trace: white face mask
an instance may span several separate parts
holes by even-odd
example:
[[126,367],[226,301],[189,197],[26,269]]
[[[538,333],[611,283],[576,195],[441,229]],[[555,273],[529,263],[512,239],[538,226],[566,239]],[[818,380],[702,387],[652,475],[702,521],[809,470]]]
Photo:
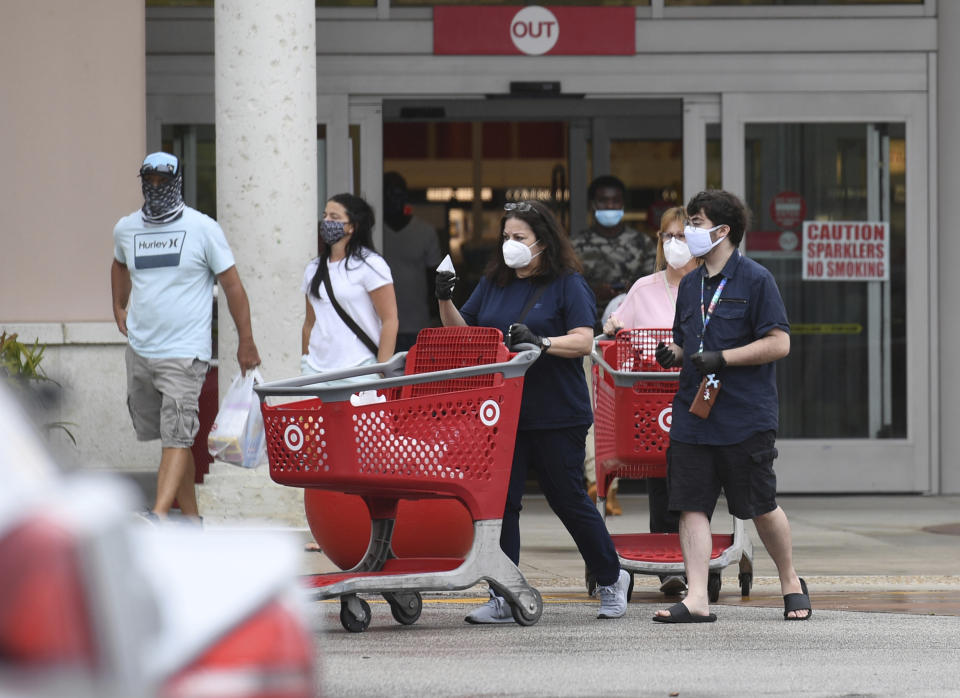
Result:
[[507,266],[514,269],[526,267],[539,252],[535,255],[531,253],[530,248],[538,243],[535,241],[528,246],[516,240],[508,239],[502,244],[502,249],[504,260]]
[[675,269],[679,269],[685,266],[691,260],[692,256],[691,252],[686,242],[675,238],[672,238],[663,243],[663,250],[665,259],[668,265]]
[[684,230],[684,235],[686,239],[686,243],[691,254],[696,257],[701,257],[707,254],[723,240],[725,236],[719,238],[715,241],[711,241],[710,234],[721,226],[722,224],[709,229],[699,228],[688,225]]

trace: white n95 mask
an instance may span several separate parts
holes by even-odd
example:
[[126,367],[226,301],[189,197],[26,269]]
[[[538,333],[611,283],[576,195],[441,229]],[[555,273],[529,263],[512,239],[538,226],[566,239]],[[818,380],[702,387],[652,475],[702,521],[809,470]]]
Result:
[[507,266],[514,269],[522,268],[528,265],[532,260],[534,256],[529,249],[538,242],[535,241],[529,246],[513,239],[509,239],[504,242],[502,246],[503,257]]
[[672,238],[663,243],[663,247],[664,257],[668,265],[675,269],[679,269],[686,265],[693,256],[686,242],[675,238]]

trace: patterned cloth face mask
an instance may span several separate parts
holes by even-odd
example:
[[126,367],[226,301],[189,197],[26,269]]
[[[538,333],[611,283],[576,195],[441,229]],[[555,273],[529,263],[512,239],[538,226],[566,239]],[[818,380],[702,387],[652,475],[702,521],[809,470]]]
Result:
[[320,231],[321,237],[327,245],[334,245],[346,235],[345,226],[343,221],[324,220],[321,224]]
[[185,206],[182,196],[182,172],[175,175],[163,175],[163,182],[155,186],[149,182],[145,174],[163,174],[144,169],[141,173],[141,183],[144,202],[142,213],[145,221],[156,224],[171,222],[180,216]]

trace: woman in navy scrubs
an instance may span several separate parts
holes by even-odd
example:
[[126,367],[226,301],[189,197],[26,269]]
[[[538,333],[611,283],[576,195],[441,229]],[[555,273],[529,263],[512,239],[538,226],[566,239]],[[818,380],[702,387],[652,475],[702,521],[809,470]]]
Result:
[[[549,504],[573,538],[587,566],[598,582],[597,593],[601,600],[598,618],[619,618],[626,612],[629,573],[620,569],[617,553],[602,519],[584,489],[582,472],[586,434],[593,417],[581,361],[592,350],[596,303],[593,293],[580,272],[581,266],[572,247],[550,210],[538,201],[507,203],[500,224],[501,244],[476,289],[459,311],[450,300],[456,278],[451,272],[438,272],[437,285],[440,315],[445,326],[467,325],[496,327],[502,331],[510,348],[522,343],[539,346],[542,355],[526,372],[510,481],[502,524],[501,547],[514,563],[519,564],[520,542],[519,517],[528,468],[536,470],[540,487]],[[514,622],[508,602],[491,591],[491,601],[470,613],[465,620],[472,623],[499,623]],[[536,294],[536,300],[522,318],[523,311]]]

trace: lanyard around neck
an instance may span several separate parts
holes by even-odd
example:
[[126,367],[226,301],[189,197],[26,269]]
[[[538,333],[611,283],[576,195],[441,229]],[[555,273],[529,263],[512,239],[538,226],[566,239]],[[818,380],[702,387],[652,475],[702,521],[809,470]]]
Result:
[[727,277],[723,277],[719,283],[717,288],[707,309],[704,309],[704,293],[705,285],[703,276],[701,276],[701,302],[700,306],[702,322],[702,327],[699,350],[702,353],[704,349],[704,338],[708,324],[712,316],[727,281]]

